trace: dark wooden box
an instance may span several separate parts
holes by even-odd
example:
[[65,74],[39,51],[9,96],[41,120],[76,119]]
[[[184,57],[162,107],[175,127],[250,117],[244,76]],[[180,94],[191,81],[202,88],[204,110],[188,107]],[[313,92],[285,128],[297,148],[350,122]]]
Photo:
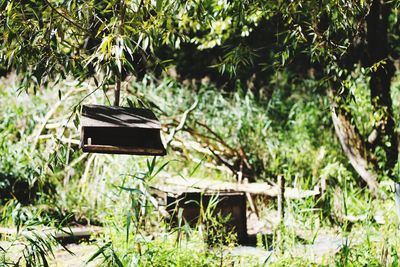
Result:
[[200,216],[200,201],[204,211],[208,206],[212,197],[217,197],[217,202],[216,206],[213,210],[214,215],[221,213],[222,216],[230,216],[229,222],[225,226],[229,229],[233,229],[237,234],[239,244],[240,243],[245,243],[247,239],[246,195],[242,192],[226,192],[222,191],[218,192],[187,192],[177,195],[167,194],[166,198],[167,210],[176,222],[178,210],[181,207],[183,211],[182,216],[189,224],[193,226],[197,224]]
[[95,105],[85,105],[82,107],[81,128],[81,147],[84,152],[118,154],[147,155],[165,155],[166,151],[162,143],[160,133],[162,127],[153,112],[147,109],[132,108]]

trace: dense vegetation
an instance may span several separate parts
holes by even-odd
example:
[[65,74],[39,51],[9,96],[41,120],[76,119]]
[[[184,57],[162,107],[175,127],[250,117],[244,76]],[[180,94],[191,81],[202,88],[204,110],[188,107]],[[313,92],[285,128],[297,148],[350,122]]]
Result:
[[[308,265],[314,262],[341,266],[354,265],[398,265],[400,249],[398,223],[392,197],[392,181],[399,182],[398,144],[400,123],[399,27],[398,1],[284,1],[78,1],[32,1],[1,1],[0,67],[3,75],[0,86],[0,189],[1,225],[23,229],[4,246],[0,261],[6,265],[43,265],[50,260],[58,242],[50,236],[39,235],[33,226],[100,225],[105,230],[93,242],[99,247],[83,260],[99,265],[123,266],[260,265],[256,257],[236,256],[230,252],[236,244],[234,235],[211,230],[219,229],[224,219],[208,215],[211,226],[206,239],[201,225],[193,229],[184,224],[177,226],[163,220],[148,191],[164,175],[234,181],[242,176],[249,180],[275,183],[278,175],[284,175],[288,186],[303,189],[324,188],[321,197],[286,201],[286,221],[282,226],[268,221],[277,207],[261,198],[256,200],[260,215],[272,232],[257,236],[257,247],[274,251],[265,262],[278,265]],[[172,137],[166,158],[153,158],[84,154],[78,149],[80,106],[85,103],[145,107],[151,108],[162,121],[164,139]],[[300,245],[315,243],[319,236],[335,236],[342,240],[340,249],[321,258],[296,253]],[[299,229],[309,236],[300,238]],[[185,123],[178,132],[180,121]]]

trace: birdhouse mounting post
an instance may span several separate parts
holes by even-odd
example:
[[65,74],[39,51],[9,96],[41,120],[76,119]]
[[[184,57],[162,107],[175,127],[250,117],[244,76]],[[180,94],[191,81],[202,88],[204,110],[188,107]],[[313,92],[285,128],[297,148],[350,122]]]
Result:
[[114,92],[114,106],[119,106],[120,98],[121,83],[121,79],[119,74],[117,74],[116,77],[116,84]]

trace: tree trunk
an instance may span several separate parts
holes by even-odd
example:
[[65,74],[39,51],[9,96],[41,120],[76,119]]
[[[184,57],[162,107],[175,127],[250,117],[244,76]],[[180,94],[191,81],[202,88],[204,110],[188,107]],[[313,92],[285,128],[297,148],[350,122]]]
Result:
[[391,5],[390,1],[380,0],[373,0],[370,11],[367,17],[367,61],[370,66],[376,66],[376,68],[372,68],[370,81],[371,103],[374,109],[374,113],[378,115],[374,128],[374,134],[370,136],[371,152],[378,146],[382,147],[386,154],[385,170],[388,170],[391,178],[398,182],[398,178],[393,175],[392,170],[398,159],[398,143],[395,128],[395,122],[393,116],[392,101],[390,92],[391,80],[395,72],[395,68],[393,63],[390,59],[388,53],[389,49],[388,44],[388,21],[391,10]]
[[361,136],[356,126],[352,125],[351,115],[342,108],[337,103],[332,100],[331,113],[334,126],[336,134],[340,142],[344,152],[353,167],[360,176],[367,184],[371,192],[375,196],[377,196],[377,192],[378,186],[376,173],[374,172],[368,159],[368,152],[365,148],[365,145]]
[[[394,175],[393,169],[398,159],[398,142],[395,130],[395,122],[393,116],[392,101],[390,91],[391,80],[394,75],[395,69],[393,63],[389,58],[388,35],[388,20],[391,10],[390,2],[383,0],[373,0],[371,7],[366,19],[367,23],[367,54],[366,59],[367,63],[371,68],[370,81],[371,103],[374,110],[374,114],[377,114],[373,131],[368,138],[363,138],[354,124],[351,115],[343,106],[343,99],[334,91],[338,88],[332,88],[334,96],[331,91],[332,114],[332,118],[335,130],[345,154],[354,168],[361,177],[368,185],[373,194],[377,195],[377,171],[388,171],[391,178],[398,183],[400,182],[399,178]],[[373,162],[375,149],[379,146],[385,151],[385,168],[380,170]],[[398,187],[398,202],[400,208],[400,187]]]

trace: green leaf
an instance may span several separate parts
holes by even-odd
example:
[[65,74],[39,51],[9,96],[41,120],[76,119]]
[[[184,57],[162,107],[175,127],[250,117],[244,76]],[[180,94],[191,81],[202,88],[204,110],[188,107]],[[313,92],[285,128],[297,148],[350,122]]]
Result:
[[162,9],[163,3],[163,1],[161,0],[157,0],[156,3],[156,10],[158,14]]
[[80,120],[79,116],[76,112],[75,117],[73,121],[75,128],[79,130]]
[[135,106],[133,102],[128,98],[127,97],[127,101],[130,108],[135,108]]
[[112,244],[113,243],[109,242],[107,243],[101,247],[88,259],[86,263],[88,264],[89,263],[95,259],[100,255],[104,253],[104,251],[106,251]]
[[130,242],[129,241],[130,225],[131,225],[132,215],[130,211],[128,211],[127,219],[126,234],[126,243]]

